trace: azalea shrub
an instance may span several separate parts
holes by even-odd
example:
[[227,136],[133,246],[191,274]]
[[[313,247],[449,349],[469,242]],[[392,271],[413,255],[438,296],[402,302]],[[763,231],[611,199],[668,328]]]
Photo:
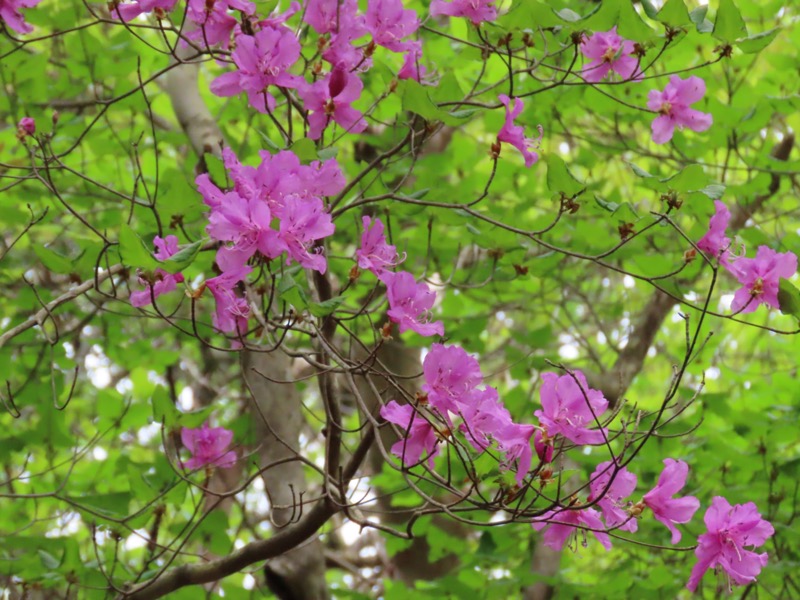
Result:
[[0,74],[6,94],[0,105],[0,203],[5,225],[0,251],[3,463],[0,589],[10,597],[127,598],[185,597],[374,598],[720,597],[797,597],[799,437],[796,380],[800,315],[797,192],[797,7],[773,1],[487,0],[113,0],[108,3],[0,0]]

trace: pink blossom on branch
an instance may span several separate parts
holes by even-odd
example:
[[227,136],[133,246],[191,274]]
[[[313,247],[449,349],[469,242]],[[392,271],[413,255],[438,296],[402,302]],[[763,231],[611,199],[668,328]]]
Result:
[[635,43],[618,36],[616,26],[606,32],[596,32],[583,41],[580,46],[580,52],[591,61],[584,68],[581,74],[586,81],[594,83],[599,82],[606,78],[610,72],[615,72],[624,80],[643,77],[638,60],[633,54]]
[[[139,283],[145,286],[145,290],[131,292],[130,299],[132,306],[139,307],[151,304],[152,299],[175,290],[178,283],[185,281],[182,274],[172,274],[158,267],[154,273],[151,294],[151,283],[139,275]],[[178,240],[176,236],[169,235],[162,239],[159,235],[154,238],[154,244],[158,250],[153,255],[160,261],[165,261],[178,252]]]
[[780,278],[791,278],[797,270],[798,264],[797,256],[791,252],[779,253],[768,247],[763,245],[758,248],[756,258],[738,258],[729,269],[743,287],[735,293],[731,307],[734,313],[749,313],[755,311],[759,305],[765,304],[773,308],[780,309],[778,298]]
[[546,529],[543,535],[543,541],[544,545],[559,552],[569,540],[582,528],[590,531],[606,550],[610,550],[612,545],[608,535],[597,511],[591,508],[575,509],[557,509],[551,510],[533,520],[531,524],[536,531]]
[[539,138],[528,138],[524,136],[524,128],[520,125],[514,125],[513,121],[517,118],[524,108],[524,104],[523,100],[515,97],[513,109],[510,106],[510,98],[503,94],[498,96],[500,101],[505,105],[506,109],[505,121],[497,136],[498,142],[506,142],[517,148],[523,156],[525,160],[525,166],[530,167],[538,160],[539,156],[533,149],[539,147],[543,134],[542,126],[539,126]]
[[418,464],[422,459],[423,455],[427,455],[429,467],[433,468],[433,459],[439,453],[437,433],[433,426],[409,404],[400,405],[395,401],[391,401],[380,409],[381,416],[387,421],[396,425],[404,437],[392,446],[391,453],[401,459],[406,466],[412,466]]
[[408,48],[404,56],[404,61],[397,75],[398,79],[411,79],[418,82],[426,75],[427,71],[426,67],[418,62],[422,59],[422,45],[420,41],[409,41]]
[[251,106],[262,113],[271,112],[275,106],[275,98],[266,90],[270,86],[277,86],[287,88],[296,88],[303,82],[302,78],[291,74],[287,71],[300,57],[300,44],[291,31],[283,27],[279,28],[265,28],[251,36],[247,35],[239,35],[236,39],[236,49],[230,54],[238,70],[220,75],[210,85],[211,91],[218,96],[227,97],[246,92]]
[[229,468],[237,461],[236,452],[227,450],[233,440],[233,431],[220,427],[211,428],[205,422],[200,428],[192,429],[184,427],[181,430],[181,439],[183,444],[193,456],[188,460],[183,462],[184,467],[191,470],[207,467]]
[[365,130],[367,126],[362,114],[350,105],[359,98],[364,85],[358,76],[340,68],[335,68],[331,73],[312,84],[302,84],[299,89],[299,94],[304,103],[306,109],[310,111],[308,116],[309,130],[308,137],[315,140],[320,138],[324,129],[328,126],[331,120],[340,125],[348,133],[359,133]]
[[26,22],[20,11],[21,8],[33,8],[42,0],[0,0],[0,21],[2,21],[11,29],[21,34],[30,33],[34,28]]
[[444,328],[441,321],[431,322],[430,310],[433,306],[436,294],[423,282],[417,283],[412,274],[404,271],[394,273],[387,271],[379,278],[386,286],[389,305],[388,316],[394,322],[399,324],[400,334],[410,329],[423,336],[444,335]]
[[[175,5],[177,0],[140,0],[129,3],[118,2],[111,10],[111,14],[115,17],[119,17],[122,21],[127,22],[132,20],[142,14],[154,12],[160,18],[164,13],[172,11]],[[0,7],[2,7],[3,3],[9,0],[0,0]],[[0,17],[2,15],[2,8],[0,8]]]
[[[244,336],[247,331],[247,323],[250,316],[250,308],[245,298],[237,293],[238,284],[246,279],[253,268],[248,265],[228,265],[218,257],[218,262],[223,269],[228,268],[219,276],[206,280],[205,284],[215,299],[216,307],[213,322],[216,328],[225,333],[234,333],[238,336]],[[221,249],[221,254],[225,256]]]
[[650,110],[658,112],[659,116],[652,121],[652,140],[659,145],[668,142],[672,139],[675,127],[682,129],[686,127],[697,132],[702,132],[710,128],[713,122],[713,118],[711,114],[698,111],[688,106],[699,101],[705,96],[706,88],[704,80],[693,75],[684,80],[674,74],[663,91],[653,90],[649,91],[647,106]]
[[497,11],[494,5],[494,0],[454,0],[450,1],[440,0],[432,0],[430,7],[430,12],[431,16],[436,16],[443,15],[453,17],[461,17],[468,18],[475,26],[485,21],[494,21],[497,17]]
[[608,402],[600,391],[589,388],[584,375],[579,370],[572,374],[566,374],[560,377],[554,373],[543,373],[540,394],[542,409],[535,412],[550,439],[559,434],[577,444],[597,445],[605,443],[606,429],[593,430],[587,429],[596,425],[597,419],[607,410]]
[[[637,519],[631,517],[625,509],[622,501],[633,493],[637,484],[637,476],[630,472],[624,467],[616,470],[611,461],[605,461],[597,466],[590,480],[591,499],[598,499],[597,505],[602,512],[607,528],[618,528],[623,531],[636,532],[638,527]],[[612,482],[610,478],[615,474]]]
[[302,20],[308,24],[319,34],[333,33],[338,34],[347,32],[355,38],[364,34],[363,16],[357,16],[358,6],[356,0],[308,0],[305,4],[305,12]]
[[361,238],[361,245],[356,251],[356,257],[359,268],[367,270],[379,277],[389,268],[396,266],[403,260],[397,253],[395,246],[388,244],[384,232],[384,226],[379,218],[372,219],[368,216],[363,216],[362,221],[364,229]]
[[445,346],[441,344],[433,344],[423,362],[423,372],[425,383],[421,389],[428,394],[428,403],[446,417],[448,412],[458,414],[461,404],[467,404],[471,402],[470,394],[481,384],[483,378],[478,361],[459,346]]
[[17,126],[17,136],[22,142],[26,136],[34,136],[36,129],[36,125],[34,119],[30,117],[23,117],[19,122]]
[[403,52],[409,49],[409,43],[401,41],[416,32],[420,25],[416,11],[403,8],[402,0],[369,0],[367,10],[365,14],[365,27],[373,37],[375,44],[382,46],[394,52]]
[[335,230],[330,214],[326,211],[322,200],[316,197],[304,198],[297,196],[288,196],[285,204],[278,214],[280,218],[280,229],[278,235],[280,242],[268,255],[278,255],[284,248],[287,253],[287,264],[294,260],[305,268],[315,270],[323,274],[327,271],[327,259],[315,248],[315,242],[333,234]]
[[215,0],[211,2],[204,0],[187,0],[187,17],[198,26],[187,32],[186,37],[201,45],[212,46],[218,44],[225,49],[229,48],[231,35],[239,22],[237,18],[230,14],[228,10],[235,10],[248,17],[254,15],[256,9],[255,4],[246,0]]
[[681,533],[674,525],[689,522],[700,505],[699,500],[692,496],[688,496],[677,498],[673,498],[685,485],[688,474],[688,465],[683,461],[668,458],[663,461],[665,466],[655,487],[643,497],[642,503],[653,511],[655,518],[666,526],[672,532],[671,543],[676,544],[681,541]]
[[735,584],[744,585],[754,582],[763,567],[767,564],[768,556],[766,552],[761,554],[745,549],[746,546],[755,547],[763,545],[774,533],[774,528],[769,522],[763,519],[754,503],[732,505],[724,498],[717,495],[703,517],[708,531],[699,537],[695,553],[698,560],[693,569],[686,587],[691,591],[695,591],[705,572],[710,568],[721,567]]
[[697,242],[697,247],[708,255],[711,259],[719,259],[720,264],[729,268],[731,255],[730,251],[731,241],[725,234],[731,217],[731,213],[723,202],[718,200],[714,201],[715,213],[711,218],[709,224],[709,229],[705,235]]

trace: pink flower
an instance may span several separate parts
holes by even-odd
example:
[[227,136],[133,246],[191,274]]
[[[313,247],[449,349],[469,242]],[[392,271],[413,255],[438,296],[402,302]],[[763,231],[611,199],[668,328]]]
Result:
[[768,560],[768,554],[746,550],[745,546],[755,547],[763,545],[774,533],[774,527],[767,521],[762,519],[755,504],[751,502],[732,506],[725,498],[718,496],[713,498],[712,503],[703,518],[708,530],[698,538],[698,545],[694,552],[698,560],[694,567],[686,587],[691,591],[695,591],[700,580],[709,568],[721,566],[735,584],[742,585],[752,583]]
[[246,0],[215,0],[211,2],[204,0],[188,0],[187,7],[187,17],[200,27],[186,33],[187,38],[196,42],[201,45],[212,46],[219,43],[225,49],[229,48],[231,35],[238,23],[237,18],[230,14],[228,10],[235,10],[249,17],[255,13],[255,4]]
[[410,79],[419,82],[421,78],[425,76],[427,70],[425,66],[418,63],[422,57],[422,45],[420,41],[410,41],[408,44],[408,49],[405,54],[403,64],[397,75],[398,79]]
[[237,461],[237,454],[233,451],[227,451],[228,446],[232,443],[233,431],[221,427],[211,428],[205,422],[201,428],[193,429],[182,427],[181,432],[181,439],[183,444],[193,456],[182,464],[186,468],[192,470],[204,467],[212,467],[229,468]]
[[384,226],[380,219],[376,218],[372,220],[369,216],[362,216],[362,222],[364,229],[361,238],[361,247],[355,251],[359,268],[371,271],[375,275],[379,277],[389,268],[398,265],[402,260],[397,254],[395,246],[387,243],[384,233]]
[[[145,285],[146,290],[131,292],[130,299],[132,306],[139,307],[149,305],[153,298],[175,290],[178,284],[184,281],[183,274],[171,274],[159,268],[155,270],[151,294],[151,284],[142,275],[138,279],[140,284]],[[160,261],[166,260],[178,252],[178,238],[172,234],[163,239],[157,236],[153,239],[157,250],[153,255]]]
[[480,385],[483,379],[478,361],[459,346],[445,346],[441,344],[433,344],[423,363],[424,384],[421,389],[428,394],[428,402],[446,418],[448,411],[457,414],[459,410],[459,404],[469,402],[471,393]]
[[688,474],[688,465],[682,461],[669,458],[663,460],[665,466],[655,487],[643,497],[643,503],[653,511],[655,518],[666,526],[672,533],[671,544],[677,544],[681,538],[681,532],[675,527],[675,523],[686,523],[690,521],[700,504],[696,497],[690,496],[676,498],[672,497],[684,487]]
[[680,128],[687,127],[693,131],[700,132],[709,129],[713,122],[712,115],[689,108],[689,105],[699,101],[705,95],[706,87],[704,80],[695,76],[691,76],[685,80],[674,74],[663,91],[653,90],[649,92],[647,105],[649,109],[660,113],[652,122],[653,142],[661,145],[671,140],[676,127]]
[[408,43],[401,40],[415,33],[420,24],[416,11],[403,8],[402,0],[369,0],[365,18],[366,29],[372,34],[374,42],[394,52],[404,52],[409,48]]
[[524,102],[519,98],[515,98],[513,110],[509,107],[510,99],[507,95],[501,94],[498,99],[506,106],[506,113],[505,122],[499,132],[497,137],[498,141],[509,143],[518,149],[522,154],[525,160],[525,166],[530,167],[538,160],[539,156],[532,148],[538,148],[544,133],[540,125],[539,127],[539,136],[537,139],[524,137],[524,128],[520,125],[514,125],[513,121],[517,118],[524,108]]
[[436,293],[431,291],[425,283],[416,283],[412,274],[404,271],[394,273],[386,271],[380,278],[387,288],[387,294],[389,305],[388,316],[394,322],[399,324],[400,334],[410,329],[423,336],[444,335],[444,328],[441,321],[430,322],[430,311],[435,300]]
[[35,120],[30,117],[23,117],[18,124],[18,130],[22,133],[29,136],[34,136],[36,129]]
[[548,463],[552,461],[554,450],[552,443],[545,443],[543,434],[540,429],[536,429],[534,436],[534,448],[540,460],[544,463]]
[[793,252],[779,253],[764,245],[758,247],[756,258],[738,258],[729,269],[743,287],[735,293],[731,307],[734,313],[749,313],[755,311],[760,304],[765,304],[774,308],[779,309],[778,295],[780,278],[790,278],[796,273],[798,264],[797,257]]
[[560,377],[554,373],[543,373],[540,394],[542,409],[535,412],[550,438],[559,434],[577,444],[597,445],[605,442],[607,429],[591,430],[587,428],[596,425],[598,417],[605,412],[608,406],[608,402],[600,391],[589,388],[584,375],[579,371],[575,371],[574,376],[567,374]]
[[215,299],[216,307],[213,322],[216,328],[223,332],[229,333],[233,332],[242,337],[247,331],[247,324],[250,314],[250,309],[245,298],[236,294],[236,289],[239,282],[244,281],[253,268],[248,265],[230,265],[225,263],[224,254],[221,248],[222,259],[218,258],[218,262],[223,269],[228,268],[219,276],[206,280],[205,284]]
[[401,459],[406,466],[417,465],[422,459],[423,454],[427,454],[429,467],[433,468],[433,459],[439,453],[437,433],[433,426],[422,416],[416,412],[412,406],[408,404],[399,405],[396,401],[391,401],[380,409],[381,416],[386,420],[398,426],[399,430],[405,434],[404,438],[394,444],[391,449],[391,453]]
[[300,44],[291,31],[283,27],[279,28],[264,28],[253,36],[241,35],[236,38],[236,47],[231,56],[237,67],[236,71],[224,73],[211,82],[210,89],[216,95],[226,97],[246,92],[251,106],[262,113],[272,112],[275,106],[275,99],[267,90],[268,86],[273,85],[286,88],[295,88],[303,82],[302,78],[289,74],[288,69],[300,58]]
[[0,21],[3,21],[11,29],[18,33],[23,34],[33,31],[33,27],[26,22],[20,11],[21,8],[31,8],[36,6],[42,0],[0,0]]
[[[166,12],[170,12],[174,7],[177,0],[140,0],[130,3],[121,3],[116,5],[111,11],[113,16],[118,16],[122,21],[127,22],[132,20],[142,14],[155,11],[159,18]],[[6,0],[0,0],[1,3]]]
[[354,39],[364,34],[363,17],[357,17],[358,6],[356,0],[311,0],[307,0],[305,13],[302,20],[309,24],[318,34],[335,33],[342,33],[346,30],[357,27],[357,31],[350,32]]
[[582,75],[586,81],[594,83],[599,82],[606,78],[611,71],[615,72],[624,80],[630,80],[636,73],[636,78],[642,78],[642,73],[639,67],[639,61],[632,54],[634,50],[634,42],[621,38],[617,33],[615,25],[609,32],[596,32],[583,41],[580,46],[581,54],[592,60],[583,68]]
[[494,0],[453,0],[450,2],[443,0],[433,0],[430,5],[430,12],[431,16],[435,16],[444,15],[454,17],[464,17],[469,19],[474,25],[478,25],[482,22],[487,21],[494,21],[497,17],[497,12],[494,6]]
[[536,429],[535,425],[519,424],[511,422],[492,432],[492,436],[498,443],[498,447],[505,455],[499,467],[504,470],[511,468],[515,460],[519,460],[515,477],[517,485],[521,486],[525,476],[531,471],[532,457],[532,452],[530,440]]
[[360,112],[351,107],[351,103],[357,101],[363,88],[363,84],[358,76],[340,68],[335,68],[331,73],[312,84],[305,84],[300,87],[299,92],[307,110],[311,111],[308,118],[310,128],[308,137],[312,139],[318,139],[331,120],[339,124],[346,132],[359,133],[366,129],[367,124]]
[[305,268],[312,269],[324,274],[327,268],[327,262],[325,256],[314,250],[314,242],[332,235],[335,229],[330,214],[326,212],[322,200],[316,197],[304,198],[297,196],[290,196],[279,214],[280,218],[280,230],[278,236],[282,244],[274,248],[268,256],[283,248],[288,252],[287,265],[293,259]]
[[[597,505],[602,513],[608,528],[618,528],[625,531],[634,532],[638,529],[637,519],[631,517],[628,512],[624,509],[622,500],[631,495],[637,486],[637,476],[623,467],[617,471],[610,460],[597,465],[590,482],[591,498],[595,499],[599,498]],[[616,470],[613,482],[609,483]]]
[[212,209],[209,215],[209,223],[205,230],[214,239],[227,242],[232,242],[232,248],[241,258],[242,265],[257,251],[272,259],[283,251],[281,249],[275,254],[270,253],[275,249],[278,233],[269,227],[272,217],[268,204],[257,196],[245,199],[235,192],[228,192],[223,197],[223,201]]
[[720,264],[726,267],[730,266],[729,260],[731,256],[730,250],[731,240],[725,235],[728,224],[730,220],[731,214],[724,203],[718,200],[713,202],[716,210],[715,214],[711,218],[709,224],[709,229],[705,235],[697,242],[697,247],[704,252],[710,257],[715,259],[719,259]]
[[605,528],[597,511],[591,508],[578,509],[580,510],[562,509],[550,510],[532,521],[531,525],[537,531],[547,528],[543,536],[544,545],[559,552],[572,536],[577,533],[577,528],[590,528],[591,532],[606,550],[611,550],[611,542],[608,534],[604,532]]

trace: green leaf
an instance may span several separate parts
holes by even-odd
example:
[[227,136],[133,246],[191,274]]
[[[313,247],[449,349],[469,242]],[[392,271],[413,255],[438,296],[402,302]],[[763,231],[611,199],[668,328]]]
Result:
[[37,245],[32,247],[35,253],[41,261],[44,266],[51,272],[61,274],[67,274],[73,272],[74,268],[74,261],[46,247]]
[[339,147],[333,146],[332,147],[324,148],[320,150],[317,154],[319,159],[323,161],[330,160],[328,159],[335,158],[338,154]]
[[758,53],[771,43],[782,29],[780,28],[776,28],[741,39],[736,42],[736,46],[745,53],[750,54]]
[[192,264],[198,255],[203,245],[205,240],[201,239],[183,247],[175,254],[167,260],[159,263],[160,267],[170,273],[177,273],[185,269]]
[[547,170],[547,185],[551,192],[556,193],[560,192],[570,197],[574,196],[585,188],[584,184],[579,181],[569,170],[565,162],[555,154],[551,153],[546,156]]
[[308,310],[313,316],[320,317],[326,316],[334,312],[346,299],[344,296],[336,296],[334,297],[322,302],[310,302],[308,305]]
[[800,320],[800,291],[789,280],[781,278],[779,284],[778,300],[781,313],[794,316]]
[[686,7],[684,0],[667,0],[659,12],[657,17],[659,21],[674,28],[685,28],[692,24],[692,20]]
[[130,267],[140,268],[151,271],[159,267],[160,263],[153,255],[153,251],[129,225],[123,224],[120,230],[119,239],[120,253],[123,263]]
[[464,120],[438,107],[433,101],[429,95],[428,89],[414,80],[408,79],[399,82],[397,89],[400,96],[403,109],[415,113],[429,121],[440,121],[448,125],[458,125],[463,124]]
[[290,274],[286,273],[281,278],[277,286],[278,295],[283,300],[300,310],[305,309],[308,305],[308,299],[305,291]]
[[57,559],[51,554],[41,549],[37,549],[37,553],[45,569],[51,570],[55,570],[59,568],[61,564],[61,561]]
[[641,2],[643,9],[645,13],[648,17],[653,19],[657,18],[658,11],[654,4],[649,0],[642,0]]
[[747,32],[746,25],[738,9],[732,0],[720,0],[719,7],[717,11],[712,34],[715,38],[725,42],[732,43],[739,38],[747,36]]
[[308,138],[301,138],[291,145],[291,151],[299,158],[301,162],[306,163],[316,160],[318,157],[315,142]]
[[555,11],[559,18],[567,22],[575,22],[580,21],[583,17],[569,8],[565,8],[560,10]]
[[222,160],[216,156],[206,153],[204,157],[205,162],[208,173],[212,181],[219,186],[224,186],[227,181],[227,171]]
[[696,26],[697,31],[701,33],[710,33],[713,29],[713,25],[706,17],[708,9],[708,5],[703,5],[691,11],[689,15],[691,20]]
[[654,176],[637,165],[632,163],[628,163],[631,168],[636,175],[640,177],[646,178],[650,178],[654,177]]
[[725,185],[717,184],[710,184],[699,190],[700,192],[704,194],[708,197],[714,200],[718,200],[723,196],[726,189]]
[[610,202],[605,200],[599,196],[595,194],[595,200],[599,206],[608,211],[614,213],[618,209],[620,205],[615,202]]

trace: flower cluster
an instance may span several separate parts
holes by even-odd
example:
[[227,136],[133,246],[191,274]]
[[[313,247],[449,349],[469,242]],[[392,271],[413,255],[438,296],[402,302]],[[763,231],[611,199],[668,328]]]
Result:
[[[145,286],[144,290],[132,292],[130,296],[131,304],[136,307],[140,307],[148,305],[156,298],[177,288],[177,284],[184,282],[183,274],[171,274],[159,268],[154,271],[152,283],[142,275],[138,276],[139,283]],[[154,239],[154,244],[158,250],[153,254],[158,260],[163,261],[168,259],[178,252],[178,238],[172,234],[163,239],[157,235]]]
[[206,421],[200,428],[194,429],[183,427],[181,431],[181,440],[183,444],[192,455],[190,459],[182,462],[184,468],[193,470],[205,467],[212,467],[229,468],[236,462],[237,458],[235,451],[227,450],[233,440],[233,431],[220,427],[210,427]]
[[726,232],[731,217],[730,212],[723,202],[715,201],[715,213],[710,219],[708,232],[697,242],[697,247],[708,255],[710,259],[719,261],[720,265],[736,278],[742,287],[736,291],[731,306],[733,313],[749,313],[755,311],[762,303],[780,310],[778,298],[780,279],[792,277],[797,271],[798,265],[797,256],[791,252],[780,253],[764,245],[758,247],[755,258],[734,255],[730,250],[732,243]]
[[256,167],[242,165],[231,149],[223,150],[223,161],[234,186],[224,193],[205,173],[197,177],[196,185],[210,211],[206,231],[214,239],[224,243],[218,252],[216,261],[222,274],[206,282],[216,301],[215,325],[222,331],[244,333],[249,313],[247,302],[235,291],[237,284],[244,281],[251,271],[248,262],[255,254],[267,260],[286,255],[286,263],[296,262],[304,268],[326,273],[327,261],[316,242],[333,234],[335,228],[322,198],[337,194],[344,188],[345,178],[335,159],[303,165],[292,151],[283,151],[273,155],[265,151],[260,152],[261,163]]

